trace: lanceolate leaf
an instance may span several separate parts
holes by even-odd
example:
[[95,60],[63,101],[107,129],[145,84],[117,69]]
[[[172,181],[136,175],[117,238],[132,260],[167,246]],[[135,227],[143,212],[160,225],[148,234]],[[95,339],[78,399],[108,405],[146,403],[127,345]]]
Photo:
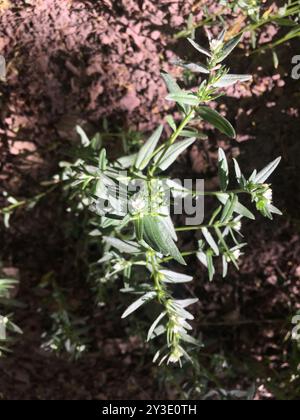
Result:
[[229,74],[222,76],[215,84],[214,82],[214,87],[223,88],[231,86],[237,83],[238,82],[246,82],[252,79],[252,76],[250,75],[240,75]]
[[163,125],[160,125],[152,135],[143,146],[140,150],[138,154],[136,159],[135,166],[136,168],[141,170],[145,169],[148,164],[160,138],[163,130]]
[[160,216],[148,215],[143,217],[144,231],[144,239],[147,244],[152,248],[158,252],[162,253],[164,255],[168,255],[172,256],[175,260],[184,265],[186,264],[178,249],[173,240],[171,233],[167,230],[165,225]]
[[87,147],[90,145],[90,141],[85,132],[81,127],[77,125],[76,128],[76,130],[79,135],[81,139],[82,146]]
[[203,64],[197,63],[186,63],[180,60],[178,60],[174,61],[175,66],[176,65],[190,71],[194,73],[198,73],[209,74],[210,72],[208,68]]
[[242,173],[238,162],[235,158],[234,160],[233,158],[235,170],[237,182],[238,180],[239,184],[242,176]]
[[207,228],[202,228],[202,233],[210,247],[214,252],[217,257],[219,254],[219,248],[210,232],[209,232]]
[[[151,326],[148,332],[147,341],[150,341],[153,337],[154,339],[156,335],[155,335],[153,334],[156,328],[160,322],[166,314],[166,312],[162,312],[156,319]],[[153,336],[154,335],[154,338]]]
[[188,40],[194,48],[200,52],[201,53],[209,57],[211,57],[211,53],[206,49],[200,46],[200,45],[190,38],[188,38]]
[[143,304],[148,302],[156,297],[156,292],[155,292],[152,291],[145,294],[129,306],[125,312],[123,313],[122,318],[125,318],[131,314],[143,305]]
[[190,105],[191,106],[195,106],[199,105],[200,101],[196,95],[191,94],[187,92],[181,91],[180,93],[170,94],[166,97],[167,100],[177,102],[180,104]]
[[221,184],[221,188],[224,192],[227,188],[229,183],[229,171],[227,159],[223,149],[220,148],[219,151],[218,165],[220,184]]
[[243,34],[236,36],[229,41],[225,43],[225,44],[217,61],[219,63],[223,61],[236,47],[238,45],[242,38]]
[[164,206],[159,208],[159,213],[162,217],[161,216],[161,221],[165,224],[165,228],[169,231],[174,241],[177,241],[178,238],[177,237],[176,231],[172,220],[170,215],[168,206]]
[[213,257],[211,252],[209,250],[206,254],[207,261],[207,265],[209,276],[209,280],[212,281],[215,274],[215,270],[213,262]]
[[[255,217],[245,206],[238,202],[236,202],[234,206],[234,212],[236,213],[252,220],[255,220]],[[228,194],[220,193],[216,195],[218,196],[217,197],[221,203],[225,205],[229,197],[229,195]]]
[[176,93],[182,92],[180,87],[177,83],[176,81],[170,74],[166,73],[161,73],[161,75],[163,78],[166,84],[168,89],[171,94]]
[[167,270],[161,270],[160,273],[163,274],[163,278],[162,281],[164,281],[166,283],[185,283],[190,282],[194,279],[193,278],[192,276],[188,276],[184,274],[171,271]]
[[127,241],[112,237],[103,237],[104,241],[121,252],[127,253],[131,254],[140,252],[141,250],[138,244],[132,241]]
[[173,163],[174,163],[178,156],[197,140],[195,139],[197,138],[191,138],[179,142],[174,144],[169,148],[165,154],[164,155],[162,151],[155,157],[154,161],[155,163],[159,162],[159,168],[164,171],[165,170]]
[[261,171],[255,176],[254,182],[263,184],[270,176],[275,170],[279,164],[281,160],[281,156],[273,161],[268,165]]
[[[163,78],[170,93],[171,94],[173,94],[182,92],[181,88],[180,87],[177,83],[176,81],[170,74],[166,73],[161,73],[161,75]],[[186,114],[187,112],[189,107],[180,102],[178,102],[178,103],[181,107]]]
[[222,116],[216,111],[208,107],[201,106],[198,110],[199,114],[201,118],[208,122],[220,131],[226,135],[231,138],[235,138],[236,137],[236,133],[233,127],[229,121]]
[[125,156],[118,159],[116,162],[121,168],[126,169],[132,166],[136,160],[137,156],[137,154],[133,154],[131,155]]

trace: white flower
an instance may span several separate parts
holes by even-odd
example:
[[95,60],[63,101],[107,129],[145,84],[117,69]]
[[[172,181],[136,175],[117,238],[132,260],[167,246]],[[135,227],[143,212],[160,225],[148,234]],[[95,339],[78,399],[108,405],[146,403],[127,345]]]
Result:
[[136,212],[141,212],[145,209],[146,205],[145,201],[140,197],[136,198],[131,200],[131,206],[133,211]]
[[[241,255],[241,251],[239,249],[235,249],[237,250],[232,251],[231,254],[235,260],[238,260],[239,259]],[[231,262],[231,259],[228,255],[227,258],[227,262]]]
[[170,355],[168,361],[168,363],[175,363],[179,362],[179,361],[183,355],[182,351],[179,349],[177,348],[176,347]]
[[7,325],[9,323],[9,319],[6,317],[0,317],[0,323],[4,325]]
[[270,203],[272,202],[273,194],[272,195],[272,190],[273,189],[269,188],[263,193],[263,197]]
[[236,221],[234,226],[234,230],[238,232],[241,230],[242,226],[242,225],[241,221],[237,220],[239,221]]

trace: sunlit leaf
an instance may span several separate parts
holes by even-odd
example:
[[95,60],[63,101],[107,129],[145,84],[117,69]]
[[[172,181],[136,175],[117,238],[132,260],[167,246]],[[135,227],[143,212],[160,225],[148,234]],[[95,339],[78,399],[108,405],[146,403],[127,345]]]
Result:
[[166,153],[162,152],[156,155],[155,159],[154,160],[155,163],[160,163],[158,165],[160,169],[164,171],[165,170],[174,163],[180,154],[182,153],[190,146],[196,141],[196,138],[190,138],[192,139],[187,139],[176,143],[174,144],[170,147],[169,148]]
[[135,162],[135,166],[136,168],[141,170],[145,169],[149,162],[161,136],[163,130],[163,126],[161,125],[160,125],[151,136],[147,141],[141,148],[137,155],[136,161]]
[[195,106],[199,105],[200,101],[198,97],[197,96],[187,92],[182,91],[179,93],[170,94],[165,98],[169,101],[172,101],[177,102],[180,104]]
[[255,176],[254,182],[258,184],[263,184],[271,175],[275,170],[279,164],[281,160],[281,156],[273,161],[262,170]]
[[250,75],[241,75],[227,74],[223,76],[215,83],[214,82],[214,87],[221,88],[225,88],[233,85],[239,82],[246,82],[252,80],[252,76]]
[[229,169],[227,159],[223,149],[219,148],[218,155],[218,170],[221,187],[222,191],[226,191],[227,188],[229,183]]
[[236,36],[229,41],[225,43],[221,52],[218,58],[217,62],[219,63],[223,61],[236,47],[240,42],[243,36],[243,34]]
[[126,311],[123,313],[122,318],[125,318],[134,312],[144,304],[147,303],[152,300],[156,297],[156,292],[150,291],[152,292],[148,292],[138,299],[128,307]]
[[175,272],[168,270],[160,270],[160,272],[163,276],[163,277],[162,281],[166,283],[184,283],[191,282],[193,279],[193,277],[180,273]]
[[160,216],[147,215],[143,217],[143,221],[144,229],[143,237],[145,241],[150,247],[164,255],[169,255],[173,257],[177,261],[181,264],[186,265],[186,264],[178,249],[173,240],[171,233],[167,229]]
[[190,38],[187,38],[187,39],[196,50],[205,55],[209,57],[211,57],[212,56],[210,52],[206,49],[200,46],[200,45]]
[[236,133],[233,127],[229,121],[216,111],[208,107],[202,106],[197,110],[201,118],[209,123],[226,135],[231,138],[235,138],[236,137]]

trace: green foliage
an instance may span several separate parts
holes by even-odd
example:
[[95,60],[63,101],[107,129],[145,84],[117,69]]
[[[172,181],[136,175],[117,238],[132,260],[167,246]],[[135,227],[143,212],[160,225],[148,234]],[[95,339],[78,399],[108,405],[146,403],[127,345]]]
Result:
[[[265,217],[272,218],[272,214],[281,212],[272,205],[272,191],[270,185],[265,183],[279,163],[278,159],[259,172],[255,171],[249,178],[244,175],[235,160],[236,189],[229,189],[231,168],[224,151],[219,149],[219,167],[220,191],[208,192],[180,188],[165,172],[188,147],[203,138],[203,134],[196,132],[192,125],[196,120],[205,121],[229,137],[235,138],[235,130],[229,122],[208,104],[223,95],[220,89],[241,81],[250,80],[251,76],[231,75],[222,62],[238,44],[241,36],[225,41],[225,31],[217,39],[210,39],[209,51],[191,40],[191,44],[206,60],[205,64],[176,62],[181,66],[205,75],[196,91],[184,91],[170,74],[162,74],[170,94],[165,98],[176,103],[183,118],[178,122],[169,116],[167,121],[172,134],[165,140],[164,126],[159,126],[144,144],[136,151],[128,150],[129,154],[112,160],[100,143],[92,141],[78,128],[82,141],[82,156],[73,164],[64,164],[63,180],[77,206],[76,211],[89,210],[91,215],[90,222],[92,229],[89,235],[103,254],[92,267],[90,277],[95,281],[99,302],[103,299],[103,295],[110,284],[122,281],[121,293],[137,295],[122,315],[122,319],[150,306],[158,312],[148,330],[147,341],[162,343],[154,357],[154,361],[181,364],[184,359],[190,361],[193,350],[198,351],[201,341],[191,335],[193,315],[187,308],[196,303],[198,298],[183,298],[184,284],[193,280],[190,276],[181,273],[180,266],[186,265],[185,256],[197,255],[198,260],[208,269],[208,276],[211,282],[216,274],[215,261],[220,258],[223,263],[223,277],[227,275],[228,265],[233,264],[237,269],[242,250],[246,245],[240,234],[243,218],[254,219],[254,214],[240,202],[240,195],[249,196],[259,212]],[[195,199],[208,195],[215,197],[217,206],[204,225],[174,226],[172,219],[175,198],[190,196]],[[198,231],[201,235],[197,248],[187,252],[181,252],[178,235],[184,231]],[[172,284],[182,289],[179,299],[171,289]]]
[[[229,13],[238,15],[236,26],[233,23],[233,28],[229,28],[233,35],[237,36],[229,40],[223,54],[223,60],[238,43],[243,33],[250,33],[253,52],[258,53],[267,50],[271,51],[273,56],[274,66],[278,68],[279,60],[275,48],[287,42],[292,39],[300,36],[300,27],[299,23],[300,13],[300,4],[299,0],[289,0],[277,8],[270,7],[264,2],[257,0],[234,0],[230,2],[223,0],[219,0],[220,9],[215,13],[210,13],[209,9],[204,6],[205,16],[201,22],[195,22],[192,14],[189,16],[186,28],[176,34],[176,38],[185,38],[192,37],[189,40],[199,52],[206,54],[206,50],[199,48],[193,44],[197,28],[218,24],[224,25],[226,21],[226,15]],[[279,35],[276,40],[269,42],[258,48],[258,40],[262,29],[268,25],[274,25],[286,33]]]
[[[52,310],[51,317],[52,324],[50,330],[42,334],[43,341],[42,346],[44,350],[60,354],[67,353],[71,360],[75,360],[79,359],[87,349],[89,328],[87,325],[87,319],[78,317],[73,314],[72,310],[66,300],[66,295],[62,289],[58,286],[56,282],[52,277],[52,272],[50,275],[44,277],[40,287],[44,289],[48,289],[51,293],[51,306],[54,306],[55,310]],[[45,301],[41,310],[45,310],[47,304]]]

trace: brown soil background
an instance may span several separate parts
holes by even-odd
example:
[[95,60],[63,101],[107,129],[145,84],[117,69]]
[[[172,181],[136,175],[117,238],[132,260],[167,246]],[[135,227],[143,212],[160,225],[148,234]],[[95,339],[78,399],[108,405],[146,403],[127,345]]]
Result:
[[[165,99],[166,92],[159,71],[173,69],[169,62],[177,54],[184,58],[187,44],[184,40],[174,42],[172,35],[182,27],[194,3],[190,0],[162,0],[78,1],[64,0],[18,1],[0,3],[0,53],[4,55],[8,64],[7,83],[1,83],[0,160],[0,188],[20,198],[31,197],[41,190],[41,184],[57,172],[58,164],[67,148],[76,142],[75,125],[80,123],[91,134],[98,130],[103,117],[107,117],[111,124],[148,132],[169,112]],[[232,72],[254,74],[253,84],[231,89],[220,107],[235,125],[239,140],[231,142],[208,129],[209,141],[193,149],[177,166],[181,173],[204,176],[212,186],[216,183],[215,151],[218,144],[226,148],[229,154],[239,155],[245,168],[261,167],[279,155],[284,159],[274,178],[274,200],[285,214],[272,223],[261,219],[245,228],[249,246],[239,273],[232,272],[226,281],[219,278],[209,285],[204,270],[194,262],[190,262],[191,272],[196,273],[195,292],[200,298],[198,329],[209,342],[206,352],[230,352],[238,367],[233,378],[224,378],[224,383],[232,388],[250,386],[254,380],[244,369],[245,363],[259,362],[267,375],[284,373],[290,364],[291,343],[283,341],[291,326],[288,320],[300,308],[299,175],[300,158],[299,133],[299,82],[291,78],[292,58],[297,52],[297,40],[279,49],[280,66],[274,70],[271,54],[247,56],[239,48],[232,59]],[[116,296],[108,307],[93,312],[83,308],[89,297],[80,266],[80,258],[74,262],[74,254],[81,256],[78,232],[66,233],[65,227],[70,221],[61,195],[57,191],[51,198],[44,200],[31,212],[20,212],[13,218],[11,230],[0,229],[1,256],[6,266],[16,267],[20,273],[20,287],[17,296],[27,307],[15,311],[16,321],[24,331],[23,337],[15,344],[13,355],[0,362],[0,399],[145,399],[174,398],[178,395],[174,385],[157,386],[157,371],[137,337],[130,337],[114,312],[115,303],[121,315],[122,305]],[[38,311],[42,297],[37,287],[43,276],[52,271],[60,285],[68,290],[73,306],[85,315],[90,314],[93,340],[90,352],[77,363],[40,350],[41,335],[47,326],[45,316]],[[256,399],[273,398],[272,390],[259,381]],[[295,398],[300,395],[300,386],[298,378],[294,384]],[[201,8],[194,12],[200,20]],[[109,146],[117,150],[119,146],[115,143]]]

